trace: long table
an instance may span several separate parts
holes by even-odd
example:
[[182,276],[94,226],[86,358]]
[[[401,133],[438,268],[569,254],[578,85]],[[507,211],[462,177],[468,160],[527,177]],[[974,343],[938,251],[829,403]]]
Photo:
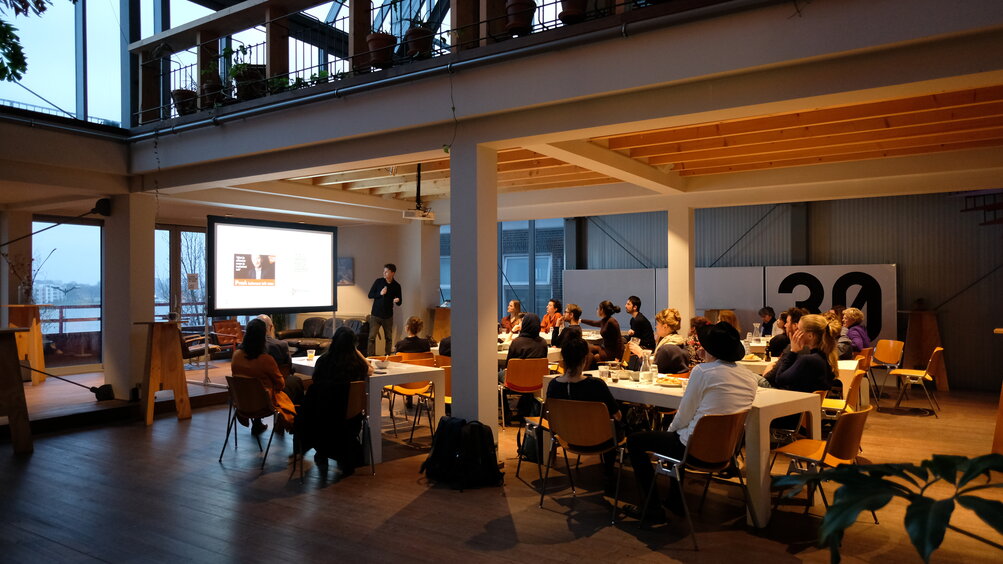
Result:
[[[371,457],[375,463],[382,463],[382,400],[381,391],[384,386],[427,380],[432,382],[435,392],[433,425],[437,423],[436,418],[445,413],[444,393],[439,392],[445,390],[445,379],[444,370],[440,368],[420,366],[393,362],[389,362],[387,369],[378,369],[368,379],[368,404],[367,411],[371,427],[377,435],[377,439],[373,441]],[[311,378],[317,357],[311,360],[301,357],[294,357],[293,362],[297,374]]]
[[[746,422],[746,453],[745,457],[750,506],[756,520],[749,516],[749,523],[764,527],[768,524],[771,515],[770,484],[770,422],[777,418],[804,412],[819,413],[821,408],[819,395],[791,391],[763,388],[759,388]],[[620,380],[617,384],[606,381],[610,391],[617,400],[641,403],[674,409],[678,408],[683,395],[683,389]],[[811,436],[816,439],[821,438],[820,417],[811,417]],[[544,394],[550,381],[557,375],[545,377]],[[586,372],[594,377],[597,372]]]
[[[560,361],[562,357],[560,349],[555,347],[548,347],[548,362],[555,363]],[[508,350],[499,350],[497,354],[497,360],[504,363],[507,359]],[[437,355],[439,354],[439,347],[432,347],[431,352]]]
[[[773,363],[761,360],[749,361],[741,360],[736,363],[760,375]],[[859,390],[859,406],[863,408],[868,406],[870,396],[869,381],[866,376],[862,378]],[[858,365],[858,360],[838,360],[839,376],[852,376]]]

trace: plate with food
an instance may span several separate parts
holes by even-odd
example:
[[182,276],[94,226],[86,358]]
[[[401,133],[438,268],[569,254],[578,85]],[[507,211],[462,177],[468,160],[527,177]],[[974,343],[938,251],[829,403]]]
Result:
[[760,361],[761,359],[758,355],[749,353],[751,354],[744,355],[746,356],[741,360],[744,361],[749,362]]
[[682,387],[681,379],[674,377],[668,376],[666,377],[660,377],[655,381],[656,385],[664,387]]

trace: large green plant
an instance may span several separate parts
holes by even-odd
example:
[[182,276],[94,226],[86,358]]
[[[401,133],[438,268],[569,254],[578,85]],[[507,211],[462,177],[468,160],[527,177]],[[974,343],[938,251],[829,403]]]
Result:
[[[910,540],[926,563],[942,542],[948,528],[1003,550],[1003,546],[973,533],[952,526],[949,522],[957,504],[969,510],[1003,535],[1003,503],[972,495],[974,491],[1003,487],[1003,483],[992,483],[992,472],[1003,472],[1003,455],[991,454],[971,459],[961,456],[936,455],[918,464],[843,465],[815,473],[774,477],[773,487],[792,488],[784,495],[789,497],[797,493],[809,482],[833,481],[840,484],[820,526],[820,545],[830,547],[832,563],[840,562],[840,544],[845,530],[855,523],[860,512],[881,509],[896,496],[908,501],[904,522]],[[930,487],[937,482],[945,482],[954,487],[953,495],[944,499],[935,499],[927,495]],[[985,482],[975,481],[984,475]]]

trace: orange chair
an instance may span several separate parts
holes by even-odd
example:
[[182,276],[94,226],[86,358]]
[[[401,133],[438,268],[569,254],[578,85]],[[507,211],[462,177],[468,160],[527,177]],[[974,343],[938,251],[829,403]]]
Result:
[[[397,435],[396,423],[393,413],[396,396],[401,396],[407,398],[418,398],[423,394],[431,391],[433,384],[429,381],[418,381],[390,386],[385,386],[383,389],[384,397],[388,398],[389,402],[389,409],[395,436]],[[435,361],[434,357],[416,358],[411,360],[403,359],[403,355],[409,353],[401,353],[402,358],[401,363],[420,366],[435,367]],[[428,411],[429,424],[430,430],[432,427],[432,421],[431,410]],[[413,440],[414,426],[409,440]],[[427,353],[410,353],[413,354],[425,355]],[[407,415],[405,410],[405,422],[407,419]]]
[[435,362],[436,366],[441,367],[451,366],[451,357],[442,355],[435,355]]
[[894,407],[898,408],[908,388],[914,385],[919,385],[927,396],[928,402],[935,416],[939,418],[937,412],[940,407],[935,395],[932,391],[927,390],[926,382],[933,382],[943,368],[943,347],[936,347],[933,352],[929,360],[925,370],[903,369],[892,370],[890,374],[899,378],[901,385],[901,389]]
[[[422,409],[426,410],[430,415],[430,429],[431,427],[431,422],[435,415],[429,402],[433,402],[435,397],[435,390],[433,388],[425,392],[417,395],[419,401],[412,427],[411,436],[409,440],[413,440],[413,436],[417,422],[420,418]],[[447,410],[451,407],[451,365],[440,366],[444,372],[444,395],[443,399]]]
[[868,370],[868,377],[870,381],[872,394],[873,394],[876,407],[879,403],[881,392],[877,384],[876,378],[873,373],[873,368],[882,368],[889,371],[899,368],[902,359],[904,347],[904,342],[893,340],[881,339],[875,345]]
[[212,321],[213,332],[211,333],[214,343],[219,346],[222,351],[227,352],[232,355],[236,347],[242,343],[244,336],[243,326],[237,321],[233,319]]
[[401,362],[406,362],[414,360],[425,359],[434,359],[435,357],[434,353],[430,352],[420,352],[414,353],[404,352],[400,352],[396,354],[401,357]]
[[506,391],[522,394],[536,393],[542,391],[543,377],[549,373],[548,359],[544,358],[537,358],[533,359],[512,359],[508,361],[505,373],[505,382],[499,385],[499,405],[502,417],[502,427],[506,427],[507,412],[505,398]]
[[[220,463],[227,445],[231,431],[233,431],[235,450],[237,446],[237,439],[236,426],[238,417],[250,420],[268,417],[273,417],[272,425],[267,447],[263,449],[264,455],[260,466],[264,468],[276,426],[276,417],[282,417],[260,379],[243,376],[226,376],[230,398],[228,410],[228,422],[226,435],[219,459]],[[262,448],[259,436],[254,436],[261,452]]]
[[845,376],[841,375],[838,378],[842,385],[842,399],[828,398],[823,399],[821,406],[823,417],[827,419],[836,419],[843,411],[856,411],[859,407],[859,390],[861,382],[866,372],[858,368],[852,375]]

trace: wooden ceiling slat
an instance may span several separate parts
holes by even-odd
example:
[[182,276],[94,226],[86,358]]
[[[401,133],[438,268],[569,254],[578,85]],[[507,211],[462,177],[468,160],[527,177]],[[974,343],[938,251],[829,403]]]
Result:
[[[341,185],[343,189],[352,190],[356,190],[374,188],[410,182],[411,183],[416,182],[416,173],[409,173],[383,178],[376,178],[345,183]],[[422,175],[422,182],[445,179],[450,177],[450,170],[430,172],[426,173],[423,168]]]
[[1003,128],[1003,116],[987,118],[900,128],[843,135],[836,135],[763,144],[698,151],[683,152],[650,158],[647,162],[652,165],[661,165],[724,158],[735,158],[751,155],[766,155],[767,157],[792,150],[843,146],[869,142],[880,142],[952,133],[971,132]]
[[569,164],[556,158],[542,157],[541,158],[523,161],[516,161],[503,163],[499,163],[497,169],[498,173],[549,167],[562,166]]
[[590,173],[590,170],[574,165],[565,164],[564,166],[532,169],[507,172],[498,174],[498,181],[507,181],[521,179],[542,178],[582,173]]
[[888,116],[949,107],[981,104],[1003,100],[1003,85],[851,105],[763,116],[657,130],[642,133],[595,138],[608,140],[610,150],[622,150],[649,145],[678,142],[703,138],[805,126],[872,117]]
[[1003,146],[1003,139],[990,139],[986,140],[948,143],[932,146],[913,147],[878,151],[868,151],[857,153],[849,153],[819,157],[784,160],[769,162],[763,162],[740,165],[719,166],[679,171],[680,176],[695,176],[726,173],[730,173],[789,167],[883,158],[933,153],[999,146]]
[[597,179],[585,180],[586,179],[572,181],[556,182],[545,184],[531,185],[499,186],[499,193],[507,193],[522,192],[562,188],[571,188],[606,184],[617,183],[617,180],[608,178],[595,178]]
[[818,158],[833,155],[875,152],[916,147],[935,147],[941,144],[998,139],[1003,139],[1003,128],[996,127],[984,130],[944,133],[911,137],[886,141],[874,141],[783,151],[775,151],[767,153],[720,158],[693,160],[675,165],[673,170],[678,171],[717,166],[738,165],[761,162],[769,162],[802,158]]
[[873,131],[883,131],[896,128],[955,122],[988,117],[1003,116],[1003,101],[981,105],[958,108],[941,109],[894,116],[876,117],[850,121],[787,129],[758,132],[678,143],[673,143],[647,146],[629,150],[629,156],[636,158],[648,157],[726,147],[730,148],[772,142]]
[[499,181],[497,186],[501,187],[545,185],[553,183],[569,182],[573,183],[578,181],[591,180],[604,180],[611,183],[618,181],[600,173],[588,172],[549,177],[521,179],[510,181]]

